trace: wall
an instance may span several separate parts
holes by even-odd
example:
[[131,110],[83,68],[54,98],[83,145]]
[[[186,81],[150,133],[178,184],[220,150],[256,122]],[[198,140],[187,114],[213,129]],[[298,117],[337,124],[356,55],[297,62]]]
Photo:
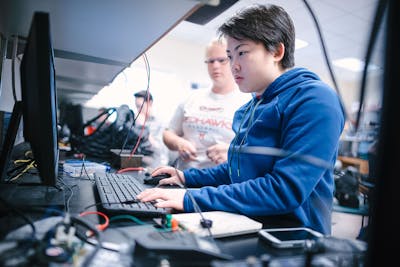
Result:
[[[14,102],[12,90],[12,61],[9,59],[4,59],[3,62],[1,77],[0,90],[0,110],[3,111],[11,112],[13,108]],[[19,100],[21,99],[20,92],[20,82],[19,67],[20,63],[19,60],[16,60],[15,67],[15,84],[17,99]]]
[[145,90],[149,87],[154,99],[154,111],[159,117],[165,121],[169,121],[177,105],[189,94],[194,83],[199,89],[208,87],[212,84],[207,71],[207,67],[204,62],[205,58],[205,45],[175,40],[167,36],[161,40],[147,51],[146,55],[150,70],[150,82],[148,85],[148,75],[146,71],[145,60],[143,56],[139,58],[128,68],[122,73],[118,75],[110,85],[106,87],[91,101],[86,104],[90,107],[97,108],[104,106],[107,107],[116,107],[122,104],[126,104],[135,110],[133,94],[138,91]]

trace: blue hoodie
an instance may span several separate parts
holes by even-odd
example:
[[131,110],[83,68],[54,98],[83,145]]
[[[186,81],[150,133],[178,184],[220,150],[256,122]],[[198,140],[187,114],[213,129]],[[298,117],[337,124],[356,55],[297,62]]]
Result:
[[[190,193],[196,201],[201,211],[219,210],[243,214],[263,221],[265,226],[306,226],[325,234],[331,234],[331,215],[334,187],[333,168],[336,160],[339,138],[343,130],[345,119],[341,104],[336,92],[320,80],[317,75],[303,68],[294,68],[281,75],[267,88],[261,97],[255,97],[235,112],[232,128],[236,135],[230,146],[228,153],[228,161],[213,168],[201,169],[186,169],[184,173],[187,187],[202,187],[198,189],[190,189]],[[247,153],[248,147],[280,148],[281,156]],[[184,209],[187,213],[196,211],[187,192],[184,199]],[[306,159],[301,159],[301,155],[327,163],[323,167]],[[292,153],[299,156],[287,156],[285,152]]]

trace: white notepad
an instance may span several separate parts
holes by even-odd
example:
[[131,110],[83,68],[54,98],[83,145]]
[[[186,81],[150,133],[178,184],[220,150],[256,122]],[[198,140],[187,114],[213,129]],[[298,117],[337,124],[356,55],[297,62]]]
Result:
[[[209,212],[202,212],[202,214],[205,219],[209,219],[213,221],[212,227],[210,229],[212,234],[215,238],[239,235],[258,232],[262,227],[261,223],[247,217],[243,215],[220,211],[211,211]],[[173,214],[171,217],[177,219],[181,226],[185,227],[188,230],[196,233],[201,236],[208,236],[209,234],[208,230],[202,227],[200,223],[201,217],[199,213],[181,213],[177,214]]]

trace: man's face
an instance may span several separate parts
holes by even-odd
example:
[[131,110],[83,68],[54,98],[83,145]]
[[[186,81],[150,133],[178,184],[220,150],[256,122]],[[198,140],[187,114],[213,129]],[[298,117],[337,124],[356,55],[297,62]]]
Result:
[[233,79],[229,64],[229,59],[228,61],[226,50],[226,46],[222,45],[212,45],[208,50],[206,54],[206,58],[209,76],[213,81],[213,83],[221,86],[228,81],[230,81]]
[[242,92],[251,93],[255,93],[260,96],[272,82],[280,75],[279,60],[274,54],[266,50],[266,48],[260,43],[245,39],[239,40],[229,37],[227,39],[228,44],[227,53],[230,60],[230,64],[235,81]]
[[[135,100],[135,104],[138,114],[139,112],[143,114],[145,113],[149,113],[150,111],[152,102],[151,101],[147,102],[143,97],[136,97]],[[142,106],[143,104],[143,108]]]

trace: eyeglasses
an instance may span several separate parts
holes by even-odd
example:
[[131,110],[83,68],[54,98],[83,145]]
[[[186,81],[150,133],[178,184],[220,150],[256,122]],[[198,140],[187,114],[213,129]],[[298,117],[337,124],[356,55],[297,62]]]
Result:
[[221,58],[211,58],[204,61],[204,63],[209,64],[213,64],[215,62],[219,62],[219,63],[224,65],[225,64],[229,62],[229,58],[228,57],[225,57]]

